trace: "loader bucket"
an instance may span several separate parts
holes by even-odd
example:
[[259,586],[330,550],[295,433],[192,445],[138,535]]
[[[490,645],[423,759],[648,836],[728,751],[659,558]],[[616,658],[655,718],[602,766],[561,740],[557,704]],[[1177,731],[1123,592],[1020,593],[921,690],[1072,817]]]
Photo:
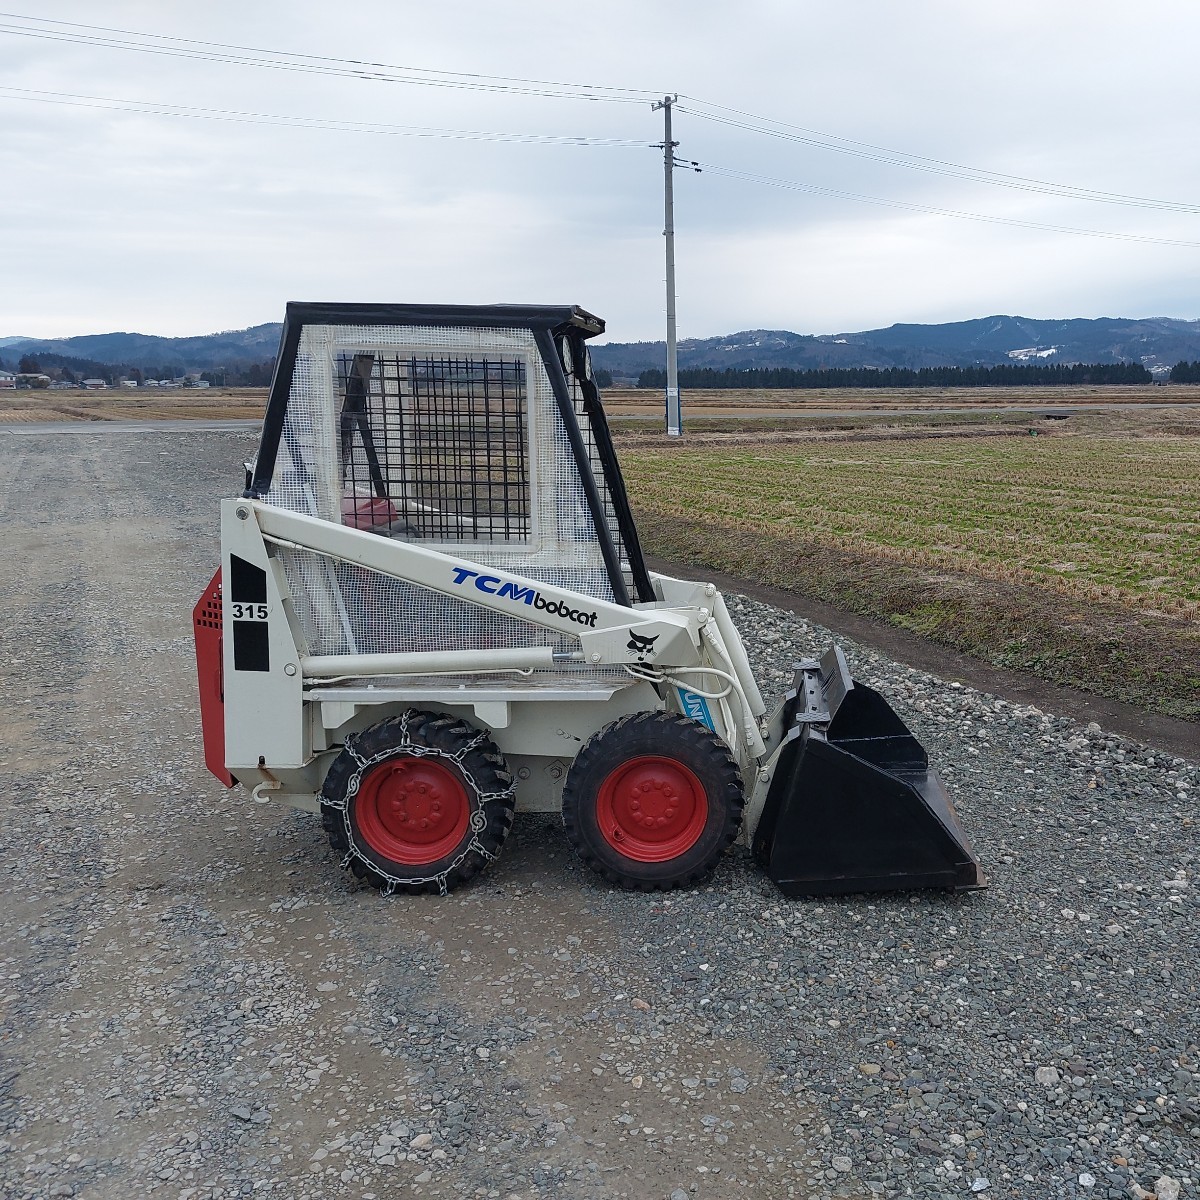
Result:
[[818,664],[809,664],[807,696],[802,682],[789,697],[793,702],[792,724],[780,754],[753,842],[754,854],[785,895],[796,896],[936,888],[953,890],[986,887],[980,865],[922,746],[878,692],[852,680],[840,649],[834,646]]

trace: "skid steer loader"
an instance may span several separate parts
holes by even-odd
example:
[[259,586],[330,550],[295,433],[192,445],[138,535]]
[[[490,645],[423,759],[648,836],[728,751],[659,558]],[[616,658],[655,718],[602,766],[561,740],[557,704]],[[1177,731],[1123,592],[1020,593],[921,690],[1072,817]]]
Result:
[[288,306],[258,450],[240,498],[222,502],[222,563],[193,613],[206,762],[222,783],[318,813],[342,864],[385,891],[447,891],[477,875],[500,851],[517,810],[561,813],[568,838],[586,863],[610,882],[631,889],[665,889],[701,883],[739,835],[786,895],[984,886],[979,865],[921,746],[880,695],[852,678],[840,647],[796,666],[794,688],[768,713],[723,598],[714,586],[647,571],[585,344],[604,324],[578,307],[294,304]]

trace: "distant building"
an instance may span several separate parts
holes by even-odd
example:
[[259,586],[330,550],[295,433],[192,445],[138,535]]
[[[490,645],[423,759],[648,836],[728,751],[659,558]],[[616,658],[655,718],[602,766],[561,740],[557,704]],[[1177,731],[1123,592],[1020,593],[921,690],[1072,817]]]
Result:
[[83,387],[88,390],[105,390],[108,386],[107,382],[102,379],[85,379],[83,382]]
[[15,389],[16,385],[16,378],[15,374],[5,371],[0,371],[0,389]]
[[122,387],[135,389],[139,386],[137,380],[121,379],[120,384]]
[[142,386],[146,388],[157,388],[160,386],[159,381],[152,379],[146,379]]

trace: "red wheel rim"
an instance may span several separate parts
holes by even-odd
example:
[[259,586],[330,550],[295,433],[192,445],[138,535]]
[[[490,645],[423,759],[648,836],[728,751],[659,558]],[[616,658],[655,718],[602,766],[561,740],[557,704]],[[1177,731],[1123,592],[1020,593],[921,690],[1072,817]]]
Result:
[[700,838],[708,819],[707,793],[695,774],[683,764],[673,759],[659,756],[640,756],[623,763],[606,777],[597,794],[596,814],[600,833],[607,844],[625,857],[641,862],[666,862],[688,851]]
[[377,766],[363,779],[354,804],[354,815],[359,830],[369,847],[383,858],[406,866],[430,864],[448,856],[463,840],[470,826],[470,797],[459,775],[435,759],[420,757],[400,757]]

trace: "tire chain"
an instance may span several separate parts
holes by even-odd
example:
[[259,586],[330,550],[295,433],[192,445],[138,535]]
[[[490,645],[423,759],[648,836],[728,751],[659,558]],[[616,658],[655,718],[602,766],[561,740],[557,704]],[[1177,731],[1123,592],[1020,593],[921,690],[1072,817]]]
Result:
[[[447,878],[474,850],[489,864],[498,856],[481,844],[479,835],[487,826],[486,802],[511,800],[515,793],[515,779],[504,792],[482,793],[464,761],[465,756],[487,740],[486,733],[477,731],[475,736],[454,753],[413,743],[409,736],[409,721],[412,714],[410,710],[402,714],[400,723],[401,739],[398,745],[366,759],[358,753],[353,734],[345,739],[344,748],[358,766],[348,779],[345,798],[330,801],[322,794],[320,801],[323,810],[340,813],[348,849],[340,864],[343,869],[349,868],[355,860],[362,862],[368,871],[386,880],[386,886],[381,890],[386,897],[394,895],[398,887],[417,888],[435,882],[442,897],[448,894]],[[459,854],[443,871],[431,876],[401,878],[393,876],[363,854],[356,844],[349,815],[349,802],[357,793],[365,771],[396,756],[398,749],[413,757],[429,757],[452,761],[462,774],[474,799],[470,820],[472,837]]]

